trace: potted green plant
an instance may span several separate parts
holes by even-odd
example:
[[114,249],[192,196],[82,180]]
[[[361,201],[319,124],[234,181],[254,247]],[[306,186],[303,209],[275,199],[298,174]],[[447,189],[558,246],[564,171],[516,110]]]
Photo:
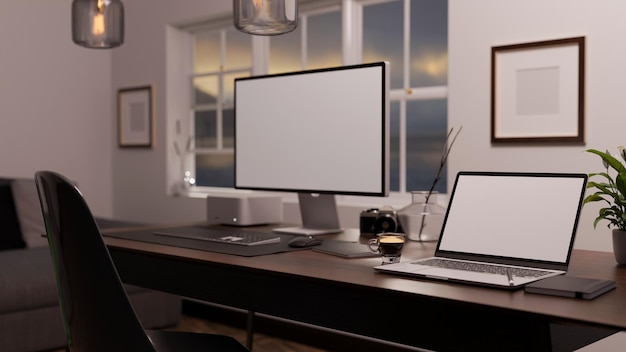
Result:
[[[596,190],[586,197],[583,204],[594,202],[599,202],[606,203],[599,211],[598,215],[593,223],[594,229],[597,227],[598,223],[604,220],[608,221],[607,227],[612,230],[614,254],[617,262],[621,264],[626,264],[626,166],[618,159],[610,154],[608,150],[605,153],[595,149],[588,149],[587,152],[595,154],[601,157],[603,165],[606,171],[597,173],[590,173],[587,188]],[[626,149],[622,146],[618,147],[619,154],[622,160],[626,161]]]

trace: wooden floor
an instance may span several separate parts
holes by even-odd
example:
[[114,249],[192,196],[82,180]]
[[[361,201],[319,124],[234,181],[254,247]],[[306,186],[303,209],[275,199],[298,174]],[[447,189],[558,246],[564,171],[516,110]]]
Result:
[[[247,334],[245,330],[228,325],[212,322],[198,317],[183,315],[178,326],[165,330],[200,332],[226,335],[231,336],[238,340],[241,344],[246,345]],[[253,352],[324,352],[328,350],[316,348],[299,343],[255,332],[253,342]]]
[[[294,351],[301,352],[344,351],[393,352],[412,352],[418,349],[392,344],[358,336],[268,316],[258,313],[254,318],[254,337],[252,347],[253,352],[273,351],[278,352]],[[222,334],[234,337],[246,346],[247,335],[245,328],[249,317],[247,313],[242,311],[214,305],[183,300],[183,316],[175,330],[193,331]]]
[[[255,319],[255,330],[252,347],[252,352],[318,352],[341,351],[396,352],[407,352],[419,350],[406,346],[392,345],[365,339],[361,337],[353,337],[321,330],[317,328],[295,324],[257,315]],[[227,335],[236,339],[245,346],[247,342],[246,323],[247,313],[225,309],[205,304],[200,304],[184,300],[181,319],[177,325],[163,330],[197,332]],[[556,324],[551,324],[552,352],[568,352],[576,350],[590,343],[615,333],[615,331],[608,329]],[[63,348],[48,352],[64,352]]]
[[[592,342],[609,336],[616,331],[608,329],[568,326],[551,326],[553,342],[552,349],[555,352],[568,352],[576,350]],[[183,315],[179,324],[171,330],[177,330],[223,334],[232,336],[245,345],[246,341],[246,333],[244,329],[239,329],[232,326],[208,321],[204,319],[191,316]],[[284,339],[278,338],[268,335],[257,333],[254,335],[253,352],[312,352],[333,351],[316,348]],[[378,351],[403,351],[403,349],[392,348],[389,346],[371,345],[365,347],[358,344],[348,344],[357,348],[346,347],[345,344],[336,351],[355,350]]]
[[[380,345],[363,345],[356,341],[341,341],[337,344],[330,338],[317,336],[312,339],[316,341],[323,340],[327,346],[330,341],[331,349],[322,349],[294,341],[284,337],[279,338],[271,335],[260,333],[254,333],[252,352],[320,352],[353,350],[357,351],[380,352],[404,352],[409,351],[402,348]],[[597,328],[563,326],[552,326],[553,342],[552,350],[556,352],[568,352],[576,350],[592,342],[610,335],[616,331]],[[245,346],[247,338],[245,329],[236,327],[230,324],[217,323],[198,316],[182,314],[179,324],[163,330],[198,332],[228,335],[233,337]],[[56,349],[48,352],[65,352],[65,349]]]
[[[252,346],[252,352],[327,352],[352,351],[384,352],[410,352],[418,350],[407,346],[390,345],[362,338],[295,323],[257,315],[254,322],[255,328]],[[179,323],[175,326],[162,329],[165,330],[182,331],[228,335],[234,338],[247,348],[247,335],[246,328],[247,314],[242,311],[235,311],[204,304],[200,304],[183,300],[182,314]],[[56,349],[47,352],[64,352],[64,349]]]
[[[211,322],[207,320],[193,316],[183,315],[178,325],[164,330],[183,331],[207,333],[228,335],[233,337],[245,346],[247,338],[245,330],[228,325]],[[258,333],[255,333],[253,341],[253,352],[326,352],[327,350],[307,346],[303,344]],[[59,349],[48,352],[65,352],[65,349]]]

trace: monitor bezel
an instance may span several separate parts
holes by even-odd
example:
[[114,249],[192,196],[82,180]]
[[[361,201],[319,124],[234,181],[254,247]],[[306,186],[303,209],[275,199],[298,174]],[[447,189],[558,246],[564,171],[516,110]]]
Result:
[[[234,82],[234,156],[234,188],[244,190],[299,193],[318,194],[347,195],[366,196],[385,197],[389,195],[390,163],[390,142],[389,89],[389,63],[385,61],[374,62],[361,64],[339,66],[324,68],[273,74],[269,74],[236,78]],[[380,68],[381,90],[380,94],[381,104],[381,149],[382,155],[378,172],[381,172],[381,181],[379,189],[371,192],[348,190],[335,190],[308,188],[289,188],[265,187],[245,185],[239,185],[237,175],[237,161],[238,157],[237,146],[238,139],[237,130],[237,86],[239,82],[289,76],[305,75],[338,71],[358,69],[364,68]]]

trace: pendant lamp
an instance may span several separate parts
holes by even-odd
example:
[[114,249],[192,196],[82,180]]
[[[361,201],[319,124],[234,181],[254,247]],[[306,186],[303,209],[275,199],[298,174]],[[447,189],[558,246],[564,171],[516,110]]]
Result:
[[124,40],[124,9],[121,0],[73,0],[72,7],[72,38],[75,43],[81,46],[89,48],[101,48],[105,49],[120,46]]
[[287,33],[292,31],[297,27],[298,17],[298,0],[233,0],[233,16],[234,26],[240,31],[248,34],[259,35],[277,35]]

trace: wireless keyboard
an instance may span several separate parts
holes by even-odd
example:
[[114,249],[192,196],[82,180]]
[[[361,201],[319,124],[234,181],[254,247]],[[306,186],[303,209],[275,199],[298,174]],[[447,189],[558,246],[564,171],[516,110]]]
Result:
[[214,242],[250,246],[276,243],[280,243],[280,236],[276,234],[260,232],[236,230],[238,231],[216,229],[199,227],[187,227],[183,228],[165,229],[154,232],[155,235],[190,239]]

